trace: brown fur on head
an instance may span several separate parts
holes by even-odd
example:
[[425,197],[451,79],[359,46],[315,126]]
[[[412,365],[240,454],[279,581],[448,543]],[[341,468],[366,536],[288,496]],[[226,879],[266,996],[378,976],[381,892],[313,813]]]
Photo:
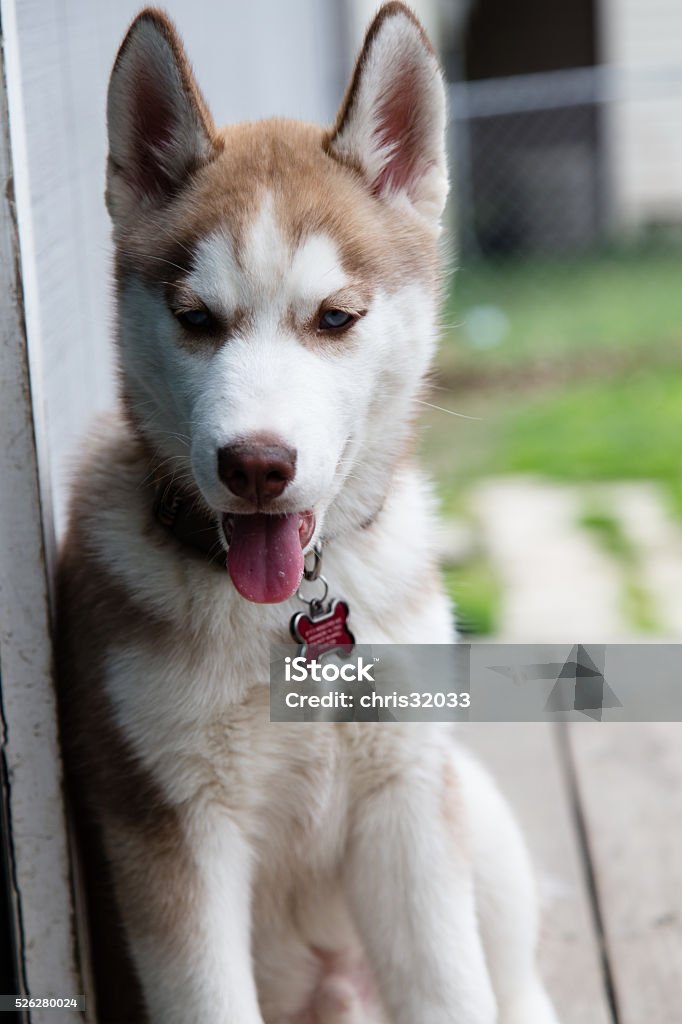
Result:
[[[334,126],[324,129],[279,119],[217,129],[197,82],[177,31],[167,15],[157,8],[147,8],[132,22],[112,68],[107,111],[110,147],[107,180],[107,203],[113,221],[116,242],[128,242],[145,214],[163,209],[149,241],[154,245],[167,215],[186,227],[182,244],[202,236],[224,220],[238,229],[251,218],[262,188],[272,187],[282,195],[291,240],[295,244],[304,232],[325,226],[346,231],[351,256],[359,259],[358,249],[375,239],[388,205],[370,201],[403,186],[416,204],[422,200],[423,179],[437,169],[440,174],[440,208],[447,192],[442,142],[444,106],[437,60],[426,34],[411,10],[400,2],[385,3],[369,29]],[[391,81],[387,71],[375,82],[387,56],[404,63]],[[394,218],[403,229],[396,242],[408,247],[416,226]],[[402,38],[392,43],[381,38],[393,31],[393,21],[402,29]],[[372,111],[376,123],[366,123]],[[195,213],[193,225],[185,223]],[[368,216],[368,230],[361,229]]]
[[[432,350],[439,280],[438,229],[447,189],[444,140],[445,108],[440,69],[421,26],[408,8],[394,2],[383,7],[369,31],[335,125],[328,129],[281,119],[216,129],[174,28],[162,11],[146,9],[132,24],[113,67],[108,100],[109,153],[107,199],[114,227],[123,399],[133,426],[159,458],[187,458],[170,439],[172,433],[187,436],[191,450],[185,477],[211,508],[226,511],[225,498],[215,474],[215,448],[230,442],[256,414],[227,414],[239,404],[231,382],[249,360],[263,364],[266,346],[275,345],[273,387],[286,379],[290,389],[289,411],[310,405],[311,424],[290,422],[271,394],[256,428],[279,434],[291,448],[304,449],[291,502],[303,507],[326,507],[338,496],[345,479],[333,468],[373,454],[369,502],[375,507],[405,437],[410,408],[355,408],[352,421],[340,424],[338,437],[326,437],[331,460],[321,473],[304,467],[319,456],[305,452],[334,403],[334,396],[313,397],[322,379],[301,355],[306,351],[353,365],[348,380],[365,379],[370,392],[387,396],[415,392]],[[322,312],[328,308],[348,310],[350,329],[334,335],[319,328]],[[210,309],[210,324],[199,332],[181,326],[185,309]],[[411,352],[388,351],[389,343],[414,334]],[[219,386],[220,408],[204,409],[207,388]],[[384,365],[374,364],[371,345],[386,345]],[[209,376],[199,380],[198,361],[213,360]],[[365,519],[365,495],[353,499]],[[341,396],[345,408],[352,409],[354,400]],[[242,376],[240,392],[250,390]]]
[[[115,225],[132,194],[140,199],[158,197],[177,191],[200,166],[216,156],[220,150],[220,143],[211,114],[196,81],[181,40],[172,22],[163,11],[149,7],[138,15],[127,32],[113,65],[107,102],[107,117],[110,144],[107,177],[107,206]],[[117,124],[125,119],[131,107],[136,113],[125,134],[117,131]],[[172,139],[181,121],[183,133]],[[147,36],[146,45],[140,48],[140,38]]]

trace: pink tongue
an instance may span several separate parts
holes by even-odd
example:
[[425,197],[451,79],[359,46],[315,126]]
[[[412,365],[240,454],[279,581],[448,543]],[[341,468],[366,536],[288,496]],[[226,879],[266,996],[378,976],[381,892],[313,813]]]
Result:
[[302,578],[304,561],[299,536],[300,515],[296,514],[286,515],[254,514],[234,515],[227,559],[227,567],[234,586],[243,597],[257,603],[277,603],[285,600],[295,593]]

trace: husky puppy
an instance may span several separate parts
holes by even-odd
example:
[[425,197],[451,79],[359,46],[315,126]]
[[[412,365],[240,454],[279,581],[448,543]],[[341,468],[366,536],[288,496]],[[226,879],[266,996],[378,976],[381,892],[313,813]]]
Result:
[[306,554],[318,548],[331,592],[348,602],[358,643],[452,643],[452,615],[437,573],[430,491],[411,455],[416,396],[436,345],[440,271],[437,238],[447,191],[444,88],[437,58],[414,14],[400,3],[388,3],[373,20],[335,124],[329,129],[282,119],[216,128],[175,31],[165,14],[148,8],[134,20],[115,61],[109,88],[107,199],[114,235],[121,412],[94,429],[77,472],[59,571],[58,659],[65,759],[86,876],[100,1023],[191,1024],[557,1024],[535,968],[536,904],[526,852],[508,809],[482,770],[455,748],[444,726],[353,723],[269,724],[269,646],[287,640]]

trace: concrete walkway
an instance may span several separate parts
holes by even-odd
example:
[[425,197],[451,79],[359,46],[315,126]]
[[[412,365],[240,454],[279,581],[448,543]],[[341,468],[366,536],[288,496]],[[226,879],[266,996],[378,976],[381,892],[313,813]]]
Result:
[[641,561],[641,582],[655,600],[657,615],[663,625],[665,633],[673,639],[682,639],[682,530],[679,525],[671,520],[659,490],[655,484],[643,483],[626,483],[613,485],[605,489],[615,516],[620,522],[626,535],[638,551]]
[[663,497],[654,483],[629,483],[603,485],[563,485],[532,478],[513,477],[480,481],[471,494],[470,506],[480,528],[482,543],[502,584],[503,600],[500,628],[495,639],[544,642],[606,642],[638,639],[624,616],[624,589],[622,565],[600,547],[592,532],[580,526],[580,518],[591,504],[603,509],[617,521],[636,552],[638,583],[649,593],[663,637],[673,640],[682,637],[682,529],[668,517]]

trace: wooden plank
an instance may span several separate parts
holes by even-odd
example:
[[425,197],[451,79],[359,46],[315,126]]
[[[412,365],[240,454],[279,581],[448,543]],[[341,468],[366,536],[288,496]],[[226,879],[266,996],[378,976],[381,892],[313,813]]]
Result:
[[[0,740],[6,773],[7,819],[5,840],[10,843],[11,899],[15,908],[19,982],[25,995],[77,995],[83,991],[74,959],[73,919],[54,693],[52,683],[48,584],[37,443],[38,429],[34,420],[26,322],[26,296],[23,286],[15,191],[17,168],[12,149],[15,134],[20,135],[21,125],[13,122],[10,142],[8,95],[9,66],[16,53],[16,36],[12,34],[11,5],[3,4],[3,34],[0,62],[0,389],[0,608]],[[44,1021],[60,1024],[83,1019],[80,1013],[57,1010],[34,1010],[26,1016],[35,1024]]]
[[557,725],[542,723],[472,723],[459,727],[458,739],[475,751],[489,768],[513,807],[522,826],[536,868],[543,908],[543,918],[540,946],[540,967],[562,1024],[613,1024],[605,988],[600,951],[571,800],[571,793],[557,739]]
[[682,729],[681,723],[616,724],[600,725],[570,724],[568,734],[593,863],[620,1024],[678,1024],[682,1017]]

